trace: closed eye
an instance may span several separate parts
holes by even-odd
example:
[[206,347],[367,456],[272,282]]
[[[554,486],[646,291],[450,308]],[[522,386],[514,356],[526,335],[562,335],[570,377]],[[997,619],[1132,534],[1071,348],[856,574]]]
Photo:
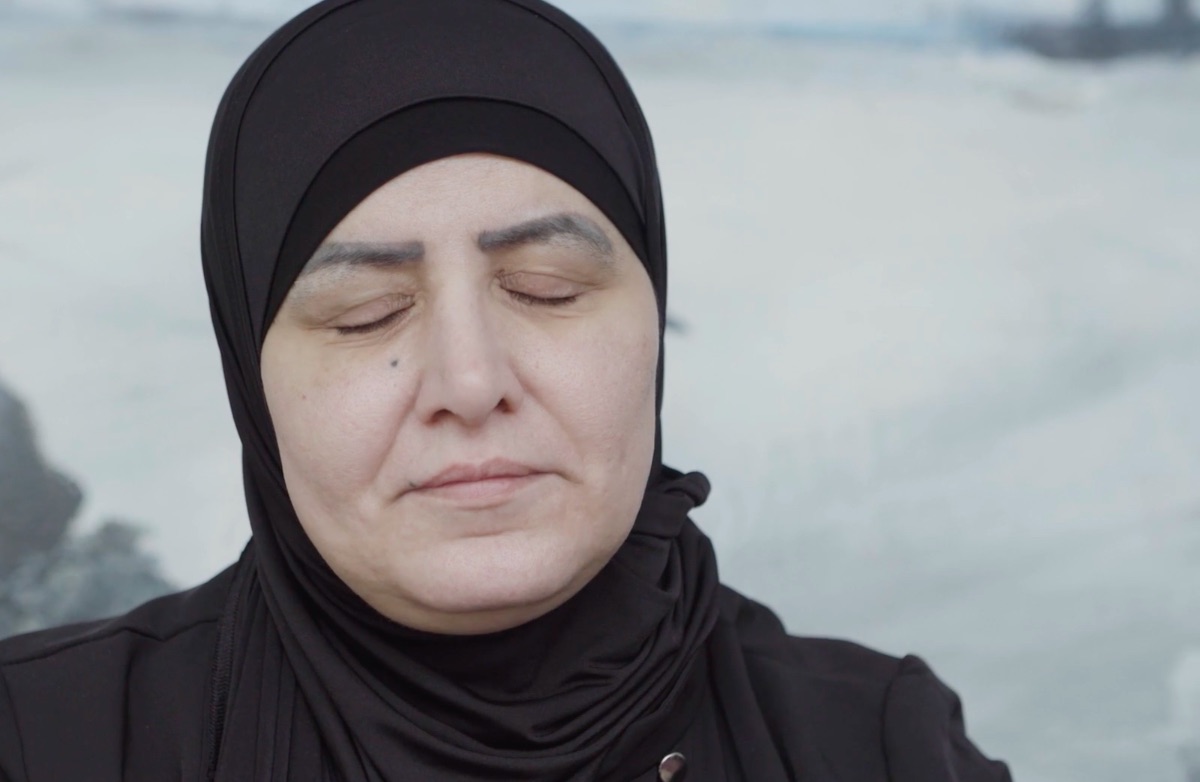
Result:
[[335,327],[336,332],[340,335],[346,336],[367,334],[382,330],[395,322],[408,311],[408,308],[396,310],[381,318],[367,323]]
[[579,298],[579,294],[559,297],[539,297],[518,291],[508,290],[509,295],[521,303],[532,306],[563,306],[574,302]]

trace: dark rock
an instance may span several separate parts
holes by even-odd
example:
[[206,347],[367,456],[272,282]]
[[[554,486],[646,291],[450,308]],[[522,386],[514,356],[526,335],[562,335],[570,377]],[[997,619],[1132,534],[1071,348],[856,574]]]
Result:
[[82,493],[73,481],[45,464],[38,450],[31,421],[23,404],[0,384],[0,578],[13,569],[23,558],[50,550],[60,542],[82,499]]
[[1101,60],[1158,53],[1181,56],[1200,54],[1200,22],[1192,10],[1190,0],[1165,0],[1162,17],[1148,22],[1117,24],[1112,21],[1106,0],[1092,0],[1085,5],[1083,17],[1076,23],[1029,22],[1008,26],[999,32],[1003,40],[1052,59]]
[[37,447],[33,425],[25,408],[10,392],[0,385],[0,637],[36,629],[117,614],[173,588],[160,574],[153,559],[137,547],[138,528],[123,521],[107,521],[98,529],[86,535],[70,535],[67,530],[82,501],[82,492],[73,481],[45,463]]
[[109,521],[90,535],[69,538],[57,548],[28,557],[7,577],[0,580],[0,636],[118,614],[144,601],[171,591],[172,586],[159,575],[155,561],[137,547],[138,530],[130,524],[118,521]]

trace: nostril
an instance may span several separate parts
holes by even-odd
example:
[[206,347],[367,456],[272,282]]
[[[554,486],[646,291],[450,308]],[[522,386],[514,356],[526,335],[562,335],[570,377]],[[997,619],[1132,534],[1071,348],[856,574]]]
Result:
[[659,764],[658,773],[659,782],[684,782],[687,770],[687,762],[685,756],[678,752],[674,752],[665,756]]

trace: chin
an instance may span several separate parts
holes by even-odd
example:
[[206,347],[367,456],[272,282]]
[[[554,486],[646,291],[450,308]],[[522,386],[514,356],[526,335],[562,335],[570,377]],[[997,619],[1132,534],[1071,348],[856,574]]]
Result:
[[[556,541],[530,540],[530,534],[517,532],[448,542],[436,552],[427,552],[420,563],[412,563],[396,576],[396,590],[406,594],[414,607],[419,607],[421,629],[468,633],[494,632],[524,623],[552,610],[578,592],[603,565],[608,556],[597,556],[573,547],[554,545]],[[392,617],[405,624],[414,624],[412,618]]]

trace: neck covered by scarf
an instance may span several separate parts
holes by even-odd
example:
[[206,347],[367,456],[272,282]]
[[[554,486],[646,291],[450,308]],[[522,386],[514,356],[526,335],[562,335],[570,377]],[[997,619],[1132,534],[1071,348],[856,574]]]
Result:
[[276,782],[287,780],[404,781],[633,779],[651,769],[685,730],[707,683],[705,644],[716,620],[718,584],[714,551],[687,515],[709,492],[704,476],[670,471],[656,457],[633,532],[604,569],[568,603],[525,625],[485,636],[447,637],[405,629],[374,612],[333,574],[304,535],[287,493],[260,377],[259,356],[263,337],[289,287],[321,240],[354,206],[383,183],[422,163],[465,152],[492,152],[535,164],[574,186],[608,215],[647,267],[665,323],[666,257],[661,195],[649,131],[631,90],[605,49],[571,18],[537,0],[328,0],[289,22],[258,49],[234,78],[218,111],[208,151],[202,229],[204,270],[234,418],[244,447],[244,477],[253,538],[243,557],[219,634],[207,736],[207,779]]

